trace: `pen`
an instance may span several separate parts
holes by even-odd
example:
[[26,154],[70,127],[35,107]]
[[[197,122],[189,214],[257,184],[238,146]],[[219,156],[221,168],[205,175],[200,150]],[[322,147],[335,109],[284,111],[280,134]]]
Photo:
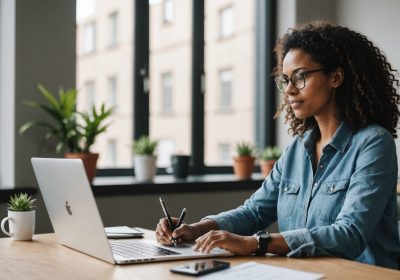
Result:
[[174,231],[175,228],[174,228],[172,220],[169,214],[164,201],[162,197],[159,197],[159,200],[163,211],[166,217],[171,231]]
[[177,222],[176,228],[179,228],[182,223],[185,216],[186,210],[186,208],[183,208],[179,218],[178,223]]
[[[163,211],[167,219],[171,232],[172,232],[181,225],[185,216],[186,210],[186,208],[183,208],[183,209],[178,220],[176,227],[174,226],[172,221],[171,216],[170,216],[165,203],[162,197],[159,197],[159,200]],[[177,245],[177,239],[173,238],[172,241],[172,242],[176,248]]]

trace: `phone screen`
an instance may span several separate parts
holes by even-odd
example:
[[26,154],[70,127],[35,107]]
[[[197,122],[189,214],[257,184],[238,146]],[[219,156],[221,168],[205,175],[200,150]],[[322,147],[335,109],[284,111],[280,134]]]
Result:
[[187,264],[172,268],[171,271],[173,272],[191,275],[195,275],[197,276],[202,275],[227,268],[231,265],[230,264],[229,262],[220,261],[216,260],[208,260],[206,261],[196,262]]

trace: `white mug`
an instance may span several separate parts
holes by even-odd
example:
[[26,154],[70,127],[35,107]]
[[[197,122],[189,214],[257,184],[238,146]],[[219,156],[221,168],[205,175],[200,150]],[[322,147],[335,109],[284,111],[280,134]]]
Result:
[[[35,210],[30,211],[8,211],[8,217],[4,218],[1,222],[1,229],[6,235],[10,236],[15,240],[32,240],[35,228]],[[9,227],[9,231],[5,230],[5,225],[8,220]]]

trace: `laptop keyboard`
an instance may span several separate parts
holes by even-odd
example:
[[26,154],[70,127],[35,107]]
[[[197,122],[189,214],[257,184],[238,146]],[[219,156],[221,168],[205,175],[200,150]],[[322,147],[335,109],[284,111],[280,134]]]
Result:
[[112,252],[126,258],[132,259],[139,258],[148,258],[158,256],[174,255],[178,255],[181,253],[176,252],[153,245],[138,241],[132,240],[124,240],[123,242],[115,240],[108,240],[111,246]]

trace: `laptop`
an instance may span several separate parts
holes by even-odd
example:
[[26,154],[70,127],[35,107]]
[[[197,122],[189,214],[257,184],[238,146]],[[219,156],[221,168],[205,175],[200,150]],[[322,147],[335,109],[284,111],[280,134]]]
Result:
[[59,243],[73,249],[113,264],[125,264],[197,258],[207,258],[221,256],[231,256],[232,254],[224,250],[217,248],[206,254],[194,251],[191,244],[182,244],[176,247],[164,246],[154,240],[138,239],[108,239],[89,183],[81,159],[31,158],[31,162],[52,224]]

